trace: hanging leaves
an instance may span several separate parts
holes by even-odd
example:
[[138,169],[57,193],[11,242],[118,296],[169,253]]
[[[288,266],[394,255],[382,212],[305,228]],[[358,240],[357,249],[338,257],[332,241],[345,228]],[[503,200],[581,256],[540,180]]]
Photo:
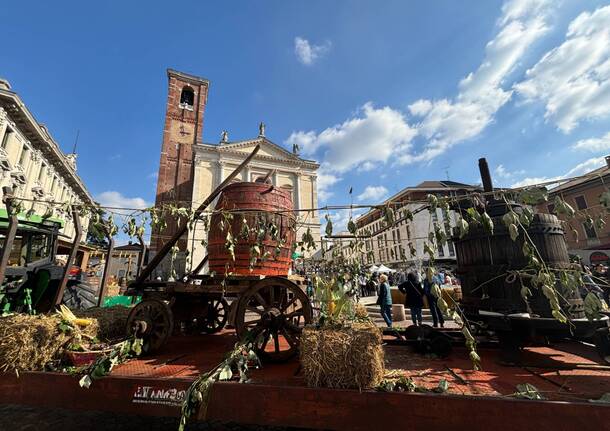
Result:
[[489,235],[493,235],[494,227],[493,221],[489,215],[485,211],[481,216],[481,220],[484,228]]
[[445,232],[443,228],[442,230],[437,224],[434,224],[434,232],[436,241],[439,246],[439,247],[443,247],[446,243],[447,241],[447,237]]
[[519,217],[519,220],[522,225],[528,227],[531,223],[533,221],[534,215],[530,208],[526,206],[524,206],[523,208],[522,206],[522,211]]
[[325,233],[327,237],[331,237],[333,233],[333,226],[332,221],[328,213],[325,216],[326,222]]
[[606,222],[603,218],[601,214],[599,214],[595,221],[595,225],[598,230],[603,230],[606,224]]
[[555,198],[554,203],[555,211],[559,214],[565,215],[569,218],[573,217],[575,213],[575,210],[566,202],[558,195]]
[[438,200],[437,196],[432,194],[428,194],[427,197],[427,199],[429,207],[429,211],[432,213],[436,211],[438,204]]
[[347,225],[348,231],[353,235],[355,235],[357,230],[357,228],[356,224],[353,220],[351,216],[350,218]]
[[482,222],[482,219],[480,213],[473,207],[469,207],[466,211],[472,222],[479,224],[483,223]]
[[389,203],[384,207],[383,212],[383,216],[384,222],[386,226],[394,226],[395,222],[395,215],[394,210],[391,205],[391,203]]
[[610,211],[610,190],[606,190],[605,192],[600,195],[599,203],[608,211]]
[[585,315],[588,320],[596,320],[602,318],[601,311],[603,310],[603,306],[601,301],[598,296],[591,292],[589,292],[586,296],[584,300],[584,309]]
[[467,234],[469,229],[469,225],[467,221],[461,216],[458,216],[457,223],[458,230],[459,234],[459,238],[462,239]]
[[518,200],[522,203],[529,205],[535,205],[539,204],[548,200],[548,193],[546,187],[532,187],[534,188],[529,188],[522,191],[520,193],[518,196]]

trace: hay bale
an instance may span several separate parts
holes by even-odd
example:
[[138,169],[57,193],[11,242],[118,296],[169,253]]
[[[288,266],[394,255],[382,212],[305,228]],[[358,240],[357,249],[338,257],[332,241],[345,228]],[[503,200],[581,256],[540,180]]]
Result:
[[98,339],[105,341],[112,341],[126,337],[126,327],[127,319],[132,307],[127,307],[120,305],[116,305],[114,306],[105,308],[95,307],[85,310],[74,312],[79,317],[88,318],[96,321],[99,328],[97,335]]
[[354,389],[360,390],[373,388],[380,383],[384,375],[384,358],[381,332],[376,326],[370,323],[355,323],[352,327],[325,328],[319,329],[312,327],[305,328],[301,336],[300,359],[307,384],[311,387],[320,387]]
[[[79,333],[66,333],[59,330],[60,317],[54,314],[44,315],[35,315],[15,314],[0,318],[0,370],[5,371],[11,370],[32,371],[41,371],[51,362],[61,358],[65,346],[73,340],[78,337]],[[94,322],[82,331],[86,334],[95,337],[98,325]]]

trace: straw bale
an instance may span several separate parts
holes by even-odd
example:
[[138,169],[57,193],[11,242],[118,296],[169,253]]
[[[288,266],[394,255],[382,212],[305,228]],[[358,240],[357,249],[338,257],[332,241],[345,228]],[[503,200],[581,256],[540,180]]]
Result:
[[[36,371],[44,370],[46,365],[55,360],[60,359],[66,345],[80,336],[80,331],[65,333],[59,329],[60,317],[54,314],[42,315],[14,314],[0,318],[0,370],[5,371],[9,370]],[[97,329],[97,322],[92,323],[81,332],[89,336],[95,336]]]
[[105,341],[112,341],[126,337],[126,327],[127,319],[132,307],[128,307],[120,305],[115,305],[115,306],[103,308],[95,307],[80,311],[75,311],[75,313],[78,317],[94,319],[99,327],[97,334],[98,339]]
[[305,328],[301,336],[300,360],[307,384],[311,387],[320,387],[354,389],[360,390],[373,388],[382,381],[385,370],[381,331],[372,323],[354,323],[351,327]]

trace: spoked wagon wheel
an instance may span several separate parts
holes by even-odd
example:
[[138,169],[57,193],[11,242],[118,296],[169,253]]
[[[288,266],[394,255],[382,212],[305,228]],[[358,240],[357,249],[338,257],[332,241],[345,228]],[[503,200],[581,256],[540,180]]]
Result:
[[211,334],[218,332],[224,328],[228,319],[229,303],[223,298],[211,298],[207,303],[205,313],[199,322],[201,330]]
[[143,353],[150,353],[159,349],[166,341],[168,337],[172,334],[174,323],[171,309],[165,302],[155,299],[146,299],[136,305],[131,311],[127,320],[127,331],[131,334],[135,333],[143,339],[143,344],[142,349]]
[[238,304],[235,323],[237,334],[240,339],[249,336],[254,337],[254,343],[256,352],[262,359],[277,362],[287,360],[297,353],[301,334],[303,327],[312,322],[312,310],[310,302],[305,293],[295,284],[285,278],[271,277],[259,281],[242,295]]

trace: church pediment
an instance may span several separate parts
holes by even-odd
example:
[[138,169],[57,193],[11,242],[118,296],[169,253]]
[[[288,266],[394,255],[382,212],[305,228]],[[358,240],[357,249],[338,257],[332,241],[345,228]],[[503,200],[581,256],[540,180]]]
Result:
[[275,159],[291,161],[296,161],[300,160],[299,157],[286,150],[265,138],[259,138],[253,140],[222,144],[219,148],[220,151],[232,151],[242,152],[248,155],[258,143],[261,147],[257,155],[265,157],[270,157]]

